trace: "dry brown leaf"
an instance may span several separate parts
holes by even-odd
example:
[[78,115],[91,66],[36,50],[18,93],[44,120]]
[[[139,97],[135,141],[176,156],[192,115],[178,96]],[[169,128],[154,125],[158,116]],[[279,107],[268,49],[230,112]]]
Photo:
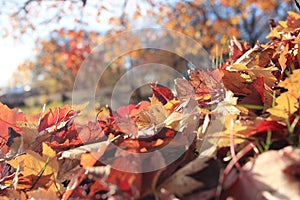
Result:
[[246,72],[250,75],[251,79],[253,80],[259,77],[263,77],[265,84],[266,84],[270,87],[272,87],[277,80],[275,76],[271,73],[274,71],[275,71],[279,70],[275,67],[269,67],[263,68],[257,65],[253,65],[252,67],[249,67],[243,64],[234,64],[229,67],[228,68],[229,71],[233,71]]
[[176,80],[175,78],[175,83],[176,97],[181,101],[185,101],[189,99],[190,98],[194,98],[195,94],[194,88],[193,87],[190,83],[190,82],[183,78],[177,78]]
[[[215,160],[211,158],[214,154],[207,156],[200,156],[183,167],[177,171],[163,182],[159,187],[159,191],[162,188],[180,197],[190,193],[195,190],[200,189],[207,189],[211,183],[216,184],[218,183],[218,171],[220,166],[217,166]],[[211,171],[211,173],[215,176],[205,179],[203,175],[204,180],[196,178],[205,170]],[[211,149],[207,151],[212,152]],[[194,176],[192,174],[198,174]],[[204,175],[207,171],[203,174]]]
[[10,147],[9,151],[5,156],[5,160],[9,160],[18,154],[21,154],[25,152],[25,150],[29,150],[29,149],[33,150],[37,145],[39,145],[37,140],[36,140],[38,136],[37,126],[32,123],[33,122],[27,122],[21,121],[16,123],[17,126],[22,130],[23,134],[19,134],[14,131],[14,129],[9,128],[9,132],[10,131],[14,132],[15,136],[12,136],[10,133],[9,136],[8,141],[12,140],[12,144],[8,146]]

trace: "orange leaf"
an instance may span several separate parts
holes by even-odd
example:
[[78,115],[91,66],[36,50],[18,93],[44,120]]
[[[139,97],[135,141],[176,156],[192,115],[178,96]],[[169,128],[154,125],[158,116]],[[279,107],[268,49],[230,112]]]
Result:
[[288,53],[289,49],[289,45],[287,43],[282,53],[280,54],[279,59],[280,60],[278,60],[281,67],[281,73],[285,73],[284,72],[286,68],[287,57],[286,57]]
[[64,107],[60,108],[56,108],[52,109],[44,115],[38,127],[38,131],[42,134],[50,133],[63,128],[63,127],[67,126],[68,122],[72,123],[72,119],[80,112],[78,111],[74,111],[71,105],[65,105]]
[[18,121],[19,122],[26,122],[27,120],[24,114],[16,109],[11,109],[9,108],[5,105],[0,102],[0,131],[1,129],[0,138],[0,149],[1,147],[0,157],[2,157],[3,158],[8,151],[8,147],[5,145],[9,138],[8,129],[11,128],[15,131],[20,134],[23,134],[23,131],[16,125]]
[[39,125],[38,128],[39,135],[42,135],[51,134],[54,136],[52,140],[54,142],[58,142],[59,144],[64,143],[68,140],[72,140],[76,138],[77,136],[77,131],[74,122],[75,117],[77,117],[80,111],[79,110],[75,110],[72,106],[68,105],[63,106],[65,107],[52,109],[44,115],[44,116],[41,120]]
[[23,122],[27,121],[27,120],[24,114],[18,110],[16,109],[11,109],[7,106],[3,104],[0,101],[0,130],[5,130],[3,131],[2,132],[2,137],[7,138],[8,134],[8,127],[11,127],[16,131],[21,134],[24,132],[17,126],[16,125],[17,122]]
[[[32,189],[33,183],[34,185],[35,183],[34,188],[42,187],[46,187],[46,188],[50,186],[49,182],[50,184],[52,174],[41,176],[35,175],[31,175],[25,176],[22,174],[18,174],[18,180],[16,185],[16,189],[19,190]],[[1,185],[5,185],[6,187],[10,187],[13,183],[16,175],[15,172],[13,175],[7,176],[0,180]]]

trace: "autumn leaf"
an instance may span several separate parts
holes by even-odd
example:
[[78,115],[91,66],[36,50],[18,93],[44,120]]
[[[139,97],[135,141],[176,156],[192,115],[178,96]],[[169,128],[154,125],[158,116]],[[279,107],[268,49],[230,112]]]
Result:
[[[271,22],[270,42],[263,44],[258,42],[252,47],[235,39],[243,37],[237,28],[240,23],[248,23],[247,11],[236,15],[231,15],[225,20],[219,17],[214,21],[202,20],[192,13],[200,8],[202,16],[207,10],[202,0],[187,3],[175,2],[173,10],[171,4],[160,4],[159,9],[145,10],[154,16],[156,11],[168,17],[174,16],[165,25],[190,36],[202,44],[204,48],[214,52],[213,68],[209,68],[210,62],[190,63],[182,59],[169,63],[176,55],[159,54],[156,50],[130,52],[128,56],[141,64],[152,61],[168,60],[168,64],[177,70],[184,65],[191,69],[186,72],[188,77],[175,79],[175,91],[155,83],[150,83],[153,94],[148,100],[118,108],[113,110],[108,106],[98,109],[99,113],[93,117],[97,120],[80,125],[75,120],[83,107],[66,105],[60,108],[52,108],[40,117],[38,124],[30,122],[16,109],[12,109],[0,104],[1,156],[0,161],[0,195],[5,199],[45,198],[52,199],[170,199],[178,198],[187,199],[239,199],[299,197],[298,184],[296,180],[299,173],[299,152],[293,147],[283,148],[287,145],[299,146],[300,110],[299,99],[300,56],[299,51],[300,33],[300,15],[289,11],[287,21]],[[87,45],[84,30],[79,31],[60,29],[54,33],[68,42],[61,45],[52,41],[44,41],[41,48],[54,54],[49,57],[42,56],[37,61],[39,65],[51,68],[48,72],[56,71],[64,75],[63,79],[68,82],[70,71],[72,75],[77,72],[81,63],[91,50]],[[269,13],[280,4],[274,0],[270,2],[222,0],[221,2],[210,1],[209,8],[218,13],[216,5],[232,6],[242,11],[250,7],[263,9],[259,14]],[[173,43],[171,48],[180,55],[190,53],[197,58],[201,58],[202,54],[185,43],[186,50],[179,47],[184,43]],[[105,59],[121,53],[121,49],[113,45],[113,51],[104,55]],[[115,74],[119,75],[119,68],[114,67],[106,75],[111,81]],[[140,7],[136,6],[133,18],[139,18],[144,15]],[[114,65],[123,67],[126,63],[120,56]],[[194,26],[189,26],[195,17],[201,21]],[[56,85],[45,84],[49,90],[56,90]],[[126,20],[121,21],[113,16],[111,22],[122,21],[127,28]],[[141,45],[133,39],[126,41],[136,46]],[[231,37],[230,48],[223,48]],[[103,11],[110,10],[102,5]],[[285,148],[278,151],[269,149]],[[164,21],[163,17],[159,17],[158,21]],[[256,41],[248,41],[252,44]]]
[[272,29],[270,33],[265,37],[268,39],[275,38],[280,39],[281,37],[280,33],[279,33],[282,29],[282,27],[278,26],[276,26],[276,27]]
[[272,66],[270,65],[271,63],[274,52],[276,51],[272,48],[266,47],[264,48],[258,41],[255,46],[246,52],[233,63],[234,64],[241,64],[247,66],[248,68],[252,68],[254,66],[258,66],[261,68],[266,68]]
[[267,109],[267,111],[272,115],[268,118],[274,120],[282,120],[286,119],[295,112],[296,112],[299,107],[299,96],[300,98],[299,80],[300,70],[295,70],[293,74],[292,74],[278,85],[285,88],[289,90],[288,91],[284,93],[283,93],[278,97],[277,97],[275,101],[276,105],[272,108]]
[[289,50],[289,46],[290,45],[286,44],[283,51],[280,55],[279,59],[278,60],[281,67],[281,73],[285,73],[284,72],[286,68],[287,56]]
[[33,122],[18,122],[17,125],[24,133],[22,136],[23,138],[23,148],[26,149],[32,149],[33,142],[34,144],[38,136],[38,132],[37,127]]
[[288,12],[287,22],[287,26],[290,28],[295,28],[295,29],[300,27],[300,15],[298,13],[290,11],[291,12]]
[[0,102],[0,125],[1,135],[0,133],[1,139],[1,147],[4,147],[1,152],[0,155],[3,154],[1,157],[4,157],[5,153],[7,153],[8,149],[7,146],[5,146],[5,144],[9,138],[8,139],[9,135],[8,132],[10,127],[11,128],[16,132],[19,134],[23,134],[23,131],[16,125],[18,121],[19,122],[26,122],[27,120],[24,114],[17,109],[11,109],[9,108],[5,105]]
[[122,117],[120,118],[116,118],[115,120],[115,124],[117,128],[114,132],[126,134],[127,135],[131,137],[138,137],[138,128],[137,124],[134,123],[131,119]]
[[238,99],[237,97],[234,97],[234,93],[232,91],[228,90],[226,91],[226,95],[223,101],[218,104],[217,106],[213,111],[213,113],[218,113],[223,115],[221,116],[227,116],[229,115],[236,116],[240,114],[240,110],[236,107]]
[[164,122],[165,126],[165,127],[170,128],[176,131],[178,131],[182,125],[182,123],[180,126],[180,122],[182,122],[185,118],[189,117],[187,116],[182,114],[182,112],[179,112],[175,111],[173,112],[166,118]]
[[243,122],[236,119],[232,116],[231,117],[233,118],[227,117],[226,117],[224,122],[225,126],[225,130],[221,132],[219,132],[212,134],[212,138],[208,140],[213,144],[217,143],[218,147],[226,147],[230,146],[232,140],[234,145],[239,144],[240,144],[246,141],[247,139],[246,133],[253,131],[255,127],[252,127],[248,125],[243,123]]
[[108,144],[108,142],[106,141],[102,142],[101,142],[89,144],[81,146],[62,152],[60,159],[66,158],[71,159],[80,159],[82,154],[89,152],[99,152],[103,150],[101,149],[105,149]]
[[26,154],[22,155],[19,156],[12,160],[6,162],[11,166],[16,169],[20,166],[21,168],[20,173],[21,173],[26,177],[31,175],[40,176],[52,175],[51,177],[51,181],[52,183],[50,187],[51,190],[56,191],[60,188],[59,184],[55,182],[56,180],[59,167],[56,157],[56,153],[48,146],[44,143],[43,144],[43,151],[41,156],[37,153],[33,151],[29,150],[26,151]]
[[246,84],[252,81],[250,76],[240,72],[223,70],[220,72],[223,74],[223,78],[222,78],[224,85],[226,89],[231,91],[232,92],[237,96],[243,95],[244,96],[251,94],[251,90],[248,89]]
[[181,103],[181,101],[179,100],[174,99],[168,102],[168,103],[164,105],[165,109],[169,111],[170,112],[174,112],[177,107],[178,109],[178,107]]
[[224,96],[223,86],[222,81],[222,75],[219,70],[215,69],[210,71],[190,70],[189,73],[190,83],[194,88],[196,100],[198,101],[199,105],[207,105],[220,102]]
[[[77,111],[73,110],[72,106],[68,105],[63,106],[65,107],[60,108],[56,108],[52,109],[43,116],[38,127],[39,134],[42,135],[49,133],[54,133],[68,127],[72,125],[74,121],[74,119],[78,114],[81,111]],[[69,138],[73,136],[68,136]]]
[[[281,137],[283,137],[285,136],[284,131],[285,128],[286,130],[286,125],[283,124],[278,122],[279,121],[273,121],[265,120],[267,121],[262,121],[257,124],[256,127],[255,132],[258,133],[268,133],[266,132],[271,131],[272,133],[272,137],[273,137],[279,133],[280,133]],[[250,134],[247,136],[251,136],[251,134]]]
[[257,78],[261,77],[264,79],[264,83],[268,85],[270,87],[272,87],[277,80],[275,76],[271,73],[274,71],[279,70],[275,67],[271,67],[263,68],[257,65],[255,65],[251,67],[247,67],[246,65],[242,64],[233,64],[233,65],[228,67],[227,69],[230,71],[233,71],[246,72],[251,78],[253,80]]
[[10,128],[8,129],[9,137],[6,143],[6,144],[9,148],[9,152],[5,155],[4,159],[9,160],[14,157],[14,156],[18,154],[22,154],[24,151],[24,149],[22,147],[23,140],[23,136],[14,131],[14,129]]
[[136,123],[140,129],[143,128],[153,126],[163,126],[163,124],[162,124],[166,119],[168,115],[168,112],[162,104],[157,104],[149,106],[147,110],[144,110],[140,112],[137,119],[138,119]]
[[194,88],[190,83],[189,81],[183,78],[178,78],[174,80],[175,84],[176,96],[180,101],[185,101],[191,98],[195,98],[195,93]]
[[[5,155],[5,159],[9,160],[18,154],[21,154],[25,152],[25,150],[32,149],[30,150],[38,151],[41,144],[38,142],[42,142],[38,136],[37,126],[31,122],[28,121],[26,122],[21,121],[16,123],[16,124],[23,133],[24,134],[19,134],[16,132],[11,128],[9,128],[9,137],[7,143],[9,147],[9,152]],[[14,136],[10,134],[14,132]]]
[[253,82],[247,84],[246,86],[251,92],[251,94],[243,96],[240,96],[239,100],[238,101],[238,105],[241,105],[237,108],[241,109],[243,106],[247,106],[250,108],[245,108],[245,107],[243,108],[248,110],[247,111],[246,113],[249,115],[258,115],[261,113],[262,109],[261,110],[257,109],[251,109],[251,105],[254,108],[259,107],[263,107],[265,103],[270,103],[266,101],[265,100],[265,94],[266,92],[265,85],[264,81],[262,77],[258,77],[260,78],[256,78]]
[[241,56],[248,50],[251,48],[249,45],[245,45],[240,43],[236,38],[237,37],[233,37],[232,41],[231,39],[230,42],[230,52],[231,60],[234,62],[235,61]]
[[284,198],[291,199],[296,199],[300,196],[299,189],[300,185],[294,175],[286,174],[285,171],[290,166],[296,165],[299,166],[299,159],[300,153],[299,149],[295,149],[290,146],[278,151],[271,150],[260,155],[255,159],[246,163],[242,170],[240,171],[239,176],[237,181],[233,182],[234,184],[222,194],[222,198],[227,197],[247,199],[265,199],[263,198],[272,199],[281,199],[284,195]]
[[[79,130],[77,130],[75,125],[72,125],[72,126],[65,130],[56,133],[54,137],[50,135],[42,135],[37,138],[37,139],[41,141],[38,142],[44,142],[53,149],[57,151],[64,150],[81,145],[84,142],[82,141],[86,142],[86,140],[93,139],[91,136],[89,131]],[[80,136],[77,132],[80,131],[79,133],[81,134]],[[66,137],[70,137],[70,139],[68,138]]]
[[128,116],[131,112],[131,111],[137,106],[133,104],[129,104],[128,106],[119,107],[117,111],[117,112],[120,116],[124,117]]
[[151,83],[150,82],[150,86],[153,92],[153,94],[158,100],[164,104],[166,104],[168,101],[173,99],[174,98],[173,94],[168,88],[162,87],[157,86],[157,84]]
[[0,180],[0,184],[3,190],[4,189],[11,187],[13,187],[18,190],[30,190],[42,187],[48,188],[51,183],[51,178],[52,174],[41,176],[36,175],[32,175],[24,176],[23,174],[19,174],[13,173],[12,175],[8,176],[5,177]]
[[[27,120],[25,116],[22,112],[15,108],[16,109],[11,109],[9,108],[5,105],[0,102],[0,129],[2,130],[7,130],[8,127],[10,127],[14,128],[16,132],[22,133],[22,132],[16,125],[17,122],[26,122]],[[6,134],[2,135],[6,137],[8,135]],[[4,133],[8,133],[5,131],[4,131]]]
[[276,99],[276,103],[275,107],[267,109],[267,113],[268,112],[271,114],[269,118],[271,120],[283,120],[287,119],[290,115],[297,111],[297,110],[299,107],[298,99],[294,96],[289,93],[284,93],[277,97]]
[[293,71],[293,74],[292,74],[283,81],[279,83],[279,86],[283,87],[287,89],[288,89],[288,93],[295,97],[295,98],[299,98],[300,96],[300,78],[299,80],[300,74],[300,69],[298,69]]
[[[24,133],[23,132],[16,124],[18,123],[16,122],[26,122],[27,120],[24,114],[17,109],[11,109],[9,108],[5,105],[0,102],[0,131],[1,129],[0,136],[0,159],[2,160],[3,158],[7,159],[9,157],[13,157],[16,153],[21,152],[18,147],[21,143],[21,139],[19,136]],[[0,163],[0,168],[1,170],[4,165],[4,163]],[[14,143],[14,139],[16,140]]]
[[[197,189],[204,191],[215,187],[212,185],[217,185],[218,179],[218,172],[221,167],[217,160],[215,160],[210,157],[198,157],[177,171],[165,180],[159,187],[167,190],[180,197],[182,197],[187,194],[188,194]],[[203,177],[208,174],[212,175],[208,178]],[[198,179],[192,174],[197,174]]]
[[136,105],[131,111],[130,113],[130,117],[135,121],[138,114],[143,110],[148,109],[148,107],[152,104],[148,101],[142,101]]
[[219,103],[218,105],[213,111],[216,115],[221,114],[222,118],[222,123],[224,126],[223,128],[216,132],[212,133],[210,138],[208,138],[208,141],[213,144],[217,144],[219,147],[223,147],[230,146],[231,139],[232,139],[234,144],[239,144],[244,142],[247,138],[245,134],[255,128],[246,124],[242,121],[238,119],[238,115],[242,112],[236,107],[237,103],[237,98],[233,97],[233,93],[230,91],[226,91],[226,96],[223,102]]

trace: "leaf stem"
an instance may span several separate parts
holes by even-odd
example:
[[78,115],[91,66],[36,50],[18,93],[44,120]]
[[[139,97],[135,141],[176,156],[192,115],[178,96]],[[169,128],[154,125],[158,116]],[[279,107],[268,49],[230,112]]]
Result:
[[267,136],[266,141],[264,146],[264,150],[267,151],[269,150],[271,142],[272,132],[270,129],[267,133]]
[[38,177],[33,183],[31,188],[29,189],[32,190],[33,189],[42,176],[45,171],[48,164],[49,164],[50,158],[51,157],[48,157],[43,168],[40,172]]

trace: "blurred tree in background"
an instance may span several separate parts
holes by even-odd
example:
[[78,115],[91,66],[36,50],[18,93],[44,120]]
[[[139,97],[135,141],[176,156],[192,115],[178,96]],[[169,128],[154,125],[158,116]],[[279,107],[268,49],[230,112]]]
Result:
[[45,40],[44,39],[36,41],[37,54],[35,60],[31,61],[29,70],[31,70],[33,75],[33,82],[41,82],[41,84],[46,91],[46,93],[61,92],[68,90],[72,87],[78,70],[82,62],[89,54],[91,50],[91,38],[95,33],[91,32],[87,33],[82,30],[78,31],[70,30],[60,29],[51,34],[49,39]]

